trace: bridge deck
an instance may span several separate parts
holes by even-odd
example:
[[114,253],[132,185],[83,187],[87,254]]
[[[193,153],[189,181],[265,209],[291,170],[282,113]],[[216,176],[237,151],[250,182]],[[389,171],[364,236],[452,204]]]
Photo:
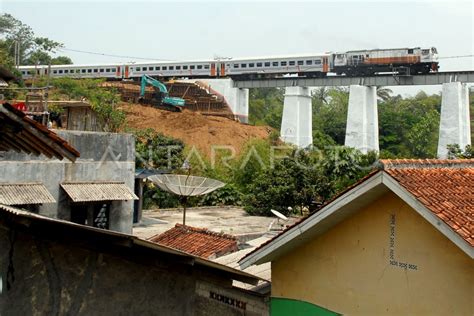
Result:
[[282,87],[297,86],[306,87],[335,86],[363,85],[372,86],[391,86],[414,85],[437,85],[456,81],[463,82],[474,82],[474,71],[461,71],[457,72],[444,72],[432,73],[425,75],[406,76],[388,75],[381,75],[365,77],[330,76],[323,78],[285,77],[286,78],[268,79],[234,80],[234,87],[239,88],[251,88]]

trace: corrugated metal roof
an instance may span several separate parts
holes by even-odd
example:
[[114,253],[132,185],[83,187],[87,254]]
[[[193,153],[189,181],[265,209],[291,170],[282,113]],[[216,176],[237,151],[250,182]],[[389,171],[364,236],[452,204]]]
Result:
[[50,193],[42,183],[0,183],[0,203],[7,205],[19,205],[36,204],[51,203],[55,203],[56,201]]
[[82,202],[105,201],[130,200],[137,200],[138,198],[125,184],[124,182],[65,182],[60,185],[74,202]]

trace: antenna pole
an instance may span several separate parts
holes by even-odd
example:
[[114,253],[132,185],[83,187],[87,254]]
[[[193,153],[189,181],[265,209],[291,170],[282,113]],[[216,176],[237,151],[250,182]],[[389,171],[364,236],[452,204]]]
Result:
[[183,198],[183,226],[185,226],[186,214],[186,210],[187,198],[185,195]]

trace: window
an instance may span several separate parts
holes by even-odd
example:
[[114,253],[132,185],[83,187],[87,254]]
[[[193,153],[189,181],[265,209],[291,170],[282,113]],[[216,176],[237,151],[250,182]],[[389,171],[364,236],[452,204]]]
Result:
[[190,65],[190,69],[193,70],[195,69],[195,65]]
[[115,72],[116,70],[116,68],[111,68],[111,72]]
[[174,70],[174,66],[169,66],[169,70]]
[[428,55],[430,50],[428,49],[423,49],[422,51],[422,55]]
[[102,73],[104,72],[104,69],[102,69],[98,70]]
[[264,65],[266,67],[270,67],[271,63],[270,65],[270,62],[265,62]]
[[105,72],[106,70],[106,72],[110,72],[110,68],[106,68]]
[[63,70],[58,70],[58,73],[61,74],[63,73]]
[[135,71],[136,70],[137,71],[141,71],[140,67],[136,67]]
[[413,54],[414,52],[414,50],[412,49],[408,49],[408,54]]
[[167,70],[167,66],[163,66],[162,69],[162,70],[166,71]]
[[249,63],[249,68],[253,67],[256,65],[253,63]]
[[188,68],[187,64],[186,66],[185,64],[183,67],[183,70],[187,70]]
[[204,65],[204,69],[209,69],[209,65]]
[[202,69],[204,67],[201,65],[197,65],[197,69]]
[[88,74],[89,73],[92,73],[92,69],[87,69]]
[[85,69],[81,69],[82,74],[83,73],[86,73],[86,70]]
[[53,70],[53,74],[57,74],[57,70]]
[[312,60],[306,60],[306,65],[312,65]]
[[281,64],[281,66],[286,66],[287,64],[287,62],[286,61],[282,61]]
[[278,62],[274,62],[273,61],[272,66],[277,67],[278,67]]
[[64,73],[69,73],[69,70],[66,69],[65,71],[64,69]]
[[256,66],[258,67],[262,67],[262,63],[257,63]]
[[241,68],[246,68],[247,66],[247,64],[241,64]]
[[316,65],[320,65],[321,64],[321,60],[315,60],[314,63]]
[[235,64],[234,63],[233,68],[239,68],[239,64]]
[[176,70],[181,70],[181,66],[176,66]]
[[295,61],[289,61],[289,66],[294,66],[295,65]]
[[297,65],[303,65],[304,63],[304,61],[297,61]]
[[98,71],[98,69],[94,69],[94,73],[97,73]]
[[155,66],[155,71],[159,71],[160,69],[160,67],[159,66]]

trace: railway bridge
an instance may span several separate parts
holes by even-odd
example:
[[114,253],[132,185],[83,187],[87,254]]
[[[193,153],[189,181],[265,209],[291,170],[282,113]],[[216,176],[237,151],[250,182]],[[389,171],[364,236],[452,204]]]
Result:
[[312,116],[310,87],[350,86],[349,100],[345,142],[346,146],[357,148],[365,153],[372,150],[379,151],[377,100],[376,87],[436,85],[442,85],[442,94],[441,115],[438,148],[438,156],[442,158],[447,157],[447,144],[459,144],[462,148],[471,143],[470,118],[469,111],[469,92],[466,83],[474,83],[474,71],[457,71],[455,72],[440,72],[423,75],[378,75],[366,77],[329,76],[322,78],[287,77],[268,79],[258,79],[234,81],[230,79],[206,79],[209,85],[223,95],[232,106],[234,113],[245,122],[248,115],[248,88],[285,87],[284,107],[281,128],[281,140],[303,148],[312,144]]

